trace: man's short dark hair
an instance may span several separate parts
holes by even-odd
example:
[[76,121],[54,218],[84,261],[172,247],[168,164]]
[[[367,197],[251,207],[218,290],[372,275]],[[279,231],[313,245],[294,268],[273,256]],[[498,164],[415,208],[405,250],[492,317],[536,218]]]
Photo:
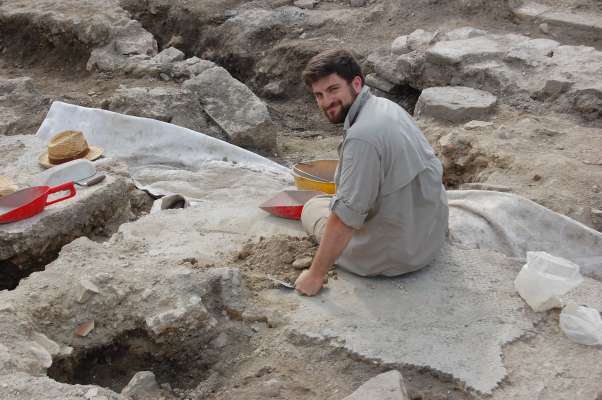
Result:
[[302,77],[305,84],[309,89],[314,82],[334,73],[338,75],[349,83],[357,76],[361,78],[363,84],[364,80],[360,65],[350,51],[343,49],[334,49],[332,50],[327,50],[316,55],[310,59],[302,73]]

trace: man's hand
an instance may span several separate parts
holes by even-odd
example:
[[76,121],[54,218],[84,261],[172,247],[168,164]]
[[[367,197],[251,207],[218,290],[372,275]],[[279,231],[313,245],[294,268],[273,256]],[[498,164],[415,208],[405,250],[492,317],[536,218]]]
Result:
[[335,213],[331,213],[328,218],[324,232],[318,250],[310,268],[302,272],[295,282],[295,287],[298,292],[305,295],[312,296],[316,295],[323,286],[323,280],[330,268],[346,247],[353,234],[353,229],[342,222]]
[[295,289],[301,294],[309,296],[313,296],[317,294],[323,285],[323,277],[315,273],[310,270],[304,270],[299,276],[295,282]]

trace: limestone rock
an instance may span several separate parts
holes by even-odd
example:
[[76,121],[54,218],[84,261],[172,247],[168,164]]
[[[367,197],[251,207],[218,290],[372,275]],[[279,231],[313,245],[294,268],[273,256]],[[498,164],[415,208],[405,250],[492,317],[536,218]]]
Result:
[[130,20],[123,26],[115,30],[114,35],[114,39],[107,45],[93,50],[86,66],[87,70],[109,71],[113,71],[122,69],[130,62],[132,57],[139,57],[134,59],[143,59],[152,57],[156,55],[158,50],[157,44],[152,34],[146,31],[138,21]]
[[181,61],[174,63],[172,73],[175,78],[188,78],[196,76],[200,74],[206,70],[217,65],[212,62],[207,60],[203,60],[197,57],[191,57],[191,58]]
[[201,298],[195,295],[191,295],[188,299],[179,299],[175,308],[159,312],[149,317],[145,320],[147,326],[155,335],[159,335],[171,329],[175,329],[179,327],[197,326],[204,323],[208,316],[207,310],[202,303]]
[[121,86],[109,100],[106,109],[124,114],[155,119],[181,126],[221,139],[228,138],[204,111],[196,98],[195,94],[187,90],[173,87],[156,87],[152,88],[138,87],[129,88]]
[[154,373],[150,371],[142,371],[135,374],[125,388],[121,391],[121,395],[132,398],[132,400],[142,400],[154,398],[159,398],[161,393],[161,389],[156,381]]
[[550,10],[550,7],[545,5],[529,1],[512,10],[513,13],[517,18],[527,20],[535,18],[539,16],[545,12]]
[[487,34],[487,32],[482,30],[470,27],[461,27],[463,28],[458,28],[450,31],[446,33],[442,36],[442,40],[446,40],[450,41],[455,40],[464,40],[480,36],[483,36]]
[[263,95],[269,98],[273,98],[275,99],[284,97],[286,92],[285,87],[283,82],[279,80],[280,81],[276,81],[270,82],[264,86],[263,91]]
[[372,65],[377,75],[394,84],[406,84],[410,78],[409,74],[407,70],[398,66],[400,57],[408,56],[406,54],[399,56],[386,53],[381,51],[372,52],[368,57],[368,63]]
[[421,117],[428,117],[445,120],[453,122],[461,122],[485,118],[492,112],[497,102],[497,98],[488,92],[465,87],[435,87],[424,90],[421,95],[416,106],[415,115]]
[[220,67],[214,67],[204,71],[199,75],[184,82],[184,87],[194,93],[199,99],[206,113],[225,131],[232,143],[244,147],[248,147],[266,151],[270,151],[276,147],[276,134],[266,105],[245,85],[231,76],[226,70]]
[[361,386],[353,393],[342,400],[410,400],[405,387],[403,376],[396,370],[394,370],[381,374],[369,380]]
[[399,55],[407,53],[411,51],[412,50],[409,45],[408,42],[408,36],[406,35],[405,35],[397,37],[392,43],[391,46],[391,53],[397,55]]
[[313,261],[312,257],[303,257],[295,260],[292,264],[293,268],[298,269],[305,269],[310,267]]
[[0,135],[32,134],[42,122],[46,112],[49,101],[48,97],[41,94],[37,89],[32,79],[28,77],[24,77],[9,79],[4,79],[0,77]]
[[599,43],[602,37],[602,18],[599,14],[593,13],[576,12],[554,8],[535,2],[528,2],[512,10],[515,17],[519,20],[532,23],[536,26],[538,25],[543,32],[551,35],[564,41],[568,40],[582,44],[593,44],[595,41]]
[[466,86],[488,91],[504,97],[524,97],[528,102],[532,99],[549,102],[556,111],[579,114],[585,120],[599,119],[602,94],[599,83],[602,79],[602,53],[593,47],[560,45],[557,41],[546,39],[532,39],[526,36],[511,34],[501,35],[475,31],[469,27],[434,36],[436,43],[424,50],[417,50],[400,55],[378,51],[371,54],[367,59],[378,75],[395,84],[407,84],[413,87]]
[[170,47],[163,50],[150,60],[159,63],[172,63],[184,60],[185,56],[183,52],[174,47]]
[[535,66],[541,62],[545,62],[552,56],[555,49],[561,45],[554,40],[544,39],[534,39],[523,42],[512,48],[508,52],[503,59],[508,62],[517,61],[530,66]]
[[350,0],[350,6],[353,7],[362,7],[366,5],[367,1],[368,0]]
[[424,49],[434,42],[437,36],[437,33],[430,32],[422,30],[423,29],[418,29],[413,32],[407,36],[407,45],[410,50],[415,50]]
[[492,122],[483,121],[473,120],[464,125],[464,129],[469,130],[473,130],[485,128],[493,126]]
[[[427,61],[437,64],[451,65],[458,64],[462,62],[474,62],[497,58],[501,58],[508,50],[511,45],[504,40],[498,37],[490,36],[479,36],[468,39],[461,40],[443,41],[438,42],[433,46],[427,50]],[[525,36],[522,41],[529,40]]]
[[373,74],[368,74],[365,78],[365,82],[368,87],[374,88],[386,93],[390,93],[394,91],[396,85],[380,77],[376,74],[372,73]]
[[319,2],[319,0],[296,0],[294,3],[295,6],[300,8],[307,9],[313,9]]
[[[132,21],[125,10],[120,6],[119,2],[114,0],[102,1],[88,1],[84,3],[77,0],[64,0],[59,3],[49,2],[32,2],[24,1],[5,3],[0,3],[0,15],[4,23],[8,26],[14,25],[22,27],[28,25],[31,30],[36,32],[40,41],[47,41],[60,50],[73,47],[74,43],[80,43],[91,49],[106,45],[121,32],[128,23]],[[129,51],[128,44],[123,41],[119,44],[122,50]],[[86,15],[86,19],[82,19],[82,15]],[[67,32],[71,35],[66,37]]]
[[85,303],[92,298],[95,294],[99,294],[101,291],[97,286],[88,279],[83,276],[80,280],[80,286],[78,289],[78,293],[76,301],[81,304]]
[[32,376],[21,373],[5,374],[0,375],[0,395],[2,399],[19,400],[31,400],[35,399],[54,400],[76,399],[95,400],[125,400],[122,396],[108,389],[89,385],[71,385],[58,382],[45,376]]

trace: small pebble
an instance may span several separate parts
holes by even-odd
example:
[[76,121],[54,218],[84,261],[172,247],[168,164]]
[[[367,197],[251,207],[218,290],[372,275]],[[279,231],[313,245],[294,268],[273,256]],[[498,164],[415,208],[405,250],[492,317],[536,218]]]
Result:
[[312,262],[312,257],[304,257],[296,259],[292,264],[292,267],[296,269],[305,269],[310,267]]

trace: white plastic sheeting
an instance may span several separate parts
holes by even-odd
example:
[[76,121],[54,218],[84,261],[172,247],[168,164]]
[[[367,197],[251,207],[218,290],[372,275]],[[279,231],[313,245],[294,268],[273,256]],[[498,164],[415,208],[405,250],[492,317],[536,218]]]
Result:
[[555,256],[567,259],[579,265],[583,274],[602,281],[602,233],[597,231],[566,216],[562,215],[515,194],[491,191],[471,190],[448,191],[448,198],[450,209],[450,239],[454,242],[470,248],[495,250],[509,257],[525,258],[527,251],[543,251]]
[[[291,183],[292,179],[287,168],[254,153],[207,135],[175,125],[151,119],[125,115],[109,111],[78,106],[57,101],[53,103],[45,119],[37,132],[37,136],[47,143],[53,135],[64,130],[81,130],[89,143],[104,148],[106,157],[116,158],[126,161],[135,179],[137,175],[148,168],[167,170],[199,171],[206,163],[224,163],[224,166],[234,166],[270,175],[287,183]],[[156,195],[171,193],[158,185],[154,185],[150,192]]]

